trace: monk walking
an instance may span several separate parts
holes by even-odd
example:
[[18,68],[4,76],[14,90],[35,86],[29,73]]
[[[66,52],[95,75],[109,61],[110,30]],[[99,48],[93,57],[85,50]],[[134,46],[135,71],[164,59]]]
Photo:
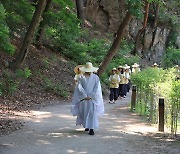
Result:
[[76,123],[76,125],[83,125],[83,126],[85,129],[85,131],[89,131],[89,135],[94,135],[94,129],[98,128],[99,127],[98,118],[99,115],[103,115],[104,111],[104,105],[102,95],[101,85],[100,82],[99,78],[96,74],[92,73],[95,72],[99,69],[95,67],[93,67],[92,63],[88,62],[87,62],[85,66],[79,68],[82,72],[86,72],[79,78],[79,80],[75,88],[75,89],[72,102],[72,109],[71,109],[73,116],[77,116]]

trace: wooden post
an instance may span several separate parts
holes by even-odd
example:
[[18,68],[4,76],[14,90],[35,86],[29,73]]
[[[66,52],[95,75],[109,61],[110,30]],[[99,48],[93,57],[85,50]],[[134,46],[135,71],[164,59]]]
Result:
[[135,110],[136,98],[136,85],[133,85],[132,88],[131,103],[131,111]]
[[159,100],[159,131],[164,132],[164,100],[165,99],[161,98]]

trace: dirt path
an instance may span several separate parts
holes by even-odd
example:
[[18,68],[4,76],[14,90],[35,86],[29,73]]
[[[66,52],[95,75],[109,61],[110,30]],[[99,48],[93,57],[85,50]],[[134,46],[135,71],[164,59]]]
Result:
[[23,119],[27,122],[25,126],[20,130],[16,131],[11,134],[0,137],[0,154],[66,154],[70,153],[85,154],[85,153],[92,154],[148,154],[152,153],[155,154],[178,154],[180,150],[180,142],[174,142],[169,139],[164,139],[157,135],[156,132],[157,128],[152,127],[142,121],[139,116],[129,112],[128,107],[128,102],[130,102],[130,97],[118,101],[117,104],[109,104],[105,100],[105,107],[106,111],[105,115],[99,119],[100,123],[100,129],[96,131],[94,137],[87,134],[82,127],[75,126],[75,117],[72,117],[70,113],[70,104],[48,107],[44,108],[38,111],[33,111],[28,115],[21,115]]

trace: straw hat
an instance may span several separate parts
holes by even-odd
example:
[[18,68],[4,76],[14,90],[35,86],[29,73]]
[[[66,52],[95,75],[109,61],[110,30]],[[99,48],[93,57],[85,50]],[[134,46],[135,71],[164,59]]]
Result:
[[136,63],[135,62],[133,66],[132,64],[132,67],[138,67],[140,66]]
[[125,69],[129,69],[130,67],[130,65],[129,67],[126,63],[123,68]]
[[83,65],[77,65],[74,69],[74,71],[77,75],[79,72],[79,70],[77,70],[81,67],[83,67]]
[[159,64],[155,63],[151,66],[159,66],[157,65]]
[[118,69],[114,68],[113,67],[112,71],[116,71]]
[[177,65],[175,65],[175,68],[179,68],[179,66]]
[[100,68],[95,67],[94,68],[91,62],[87,62],[84,66],[79,68],[81,71],[86,72],[95,72]]
[[119,67],[118,65],[118,68],[122,68],[124,67],[120,65]]

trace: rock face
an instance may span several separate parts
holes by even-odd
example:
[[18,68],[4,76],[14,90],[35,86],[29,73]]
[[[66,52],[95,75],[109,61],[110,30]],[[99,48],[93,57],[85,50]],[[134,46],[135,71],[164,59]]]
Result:
[[[126,10],[125,1],[126,0],[87,0],[85,11],[86,16],[87,20],[88,20],[95,25],[105,31],[112,32],[116,32],[125,15]],[[166,43],[169,33],[170,30],[164,27],[156,27],[154,30],[149,23],[146,28],[141,38],[140,37],[141,41],[140,43],[137,47],[139,56],[140,55],[142,55],[142,57],[147,59],[153,62],[160,63],[160,60],[165,52]],[[130,23],[126,31],[125,37],[129,40],[135,41],[136,36],[138,32],[142,27],[142,20],[133,19]],[[177,41],[177,46],[180,47],[180,34]]]
[[100,27],[105,30],[114,31],[116,31],[119,25],[123,19],[124,14],[125,10],[125,5],[124,0],[87,0],[86,8],[85,10],[86,14],[86,18],[90,21],[92,22],[99,27]]

